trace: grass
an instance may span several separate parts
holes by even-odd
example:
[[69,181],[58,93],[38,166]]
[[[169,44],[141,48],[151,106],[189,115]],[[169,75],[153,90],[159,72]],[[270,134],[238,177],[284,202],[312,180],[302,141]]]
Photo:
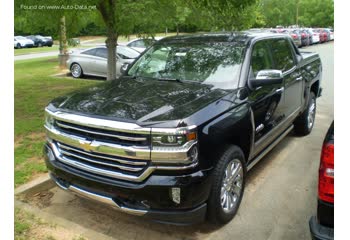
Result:
[[51,224],[39,218],[33,214],[26,211],[16,206],[15,210],[15,214],[14,219],[15,219],[14,226],[14,239],[17,240],[70,240],[68,239],[75,240],[88,240],[82,236],[74,231],[62,227],[55,224]]
[[56,45],[51,46],[53,47],[46,47],[48,46],[42,47],[32,48],[28,48],[14,49],[14,54],[15,56],[20,55],[36,53],[42,53],[47,52],[58,51],[59,49],[60,48]]
[[43,126],[44,122],[44,108],[54,98],[83,87],[100,84],[92,80],[79,80],[67,77],[53,77],[52,75],[59,72],[58,61],[56,57],[17,61],[14,63],[15,73],[14,91],[15,103],[14,115],[15,121],[15,127],[14,131],[15,137],[15,147],[14,151],[15,157],[14,163],[15,169],[15,187],[28,181],[40,173],[46,172],[46,168],[43,160],[42,151],[45,139],[45,134]]

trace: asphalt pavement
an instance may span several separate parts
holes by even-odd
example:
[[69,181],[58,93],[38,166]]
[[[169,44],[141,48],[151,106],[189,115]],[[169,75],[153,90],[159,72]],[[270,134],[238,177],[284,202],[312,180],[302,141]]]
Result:
[[319,53],[323,64],[323,77],[322,82],[323,96],[317,100],[317,110],[315,126],[311,134],[305,137],[297,137],[292,132],[256,165],[248,174],[244,196],[239,210],[235,218],[225,226],[216,227],[207,223],[186,227],[182,227],[155,223],[138,217],[128,215],[109,209],[102,205],[80,199],[57,188],[50,189],[53,195],[49,204],[41,210],[67,220],[86,228],[97,232],[106,238],[101,237],[100,239],[108,239],[112,238],[119,239],[201,239],[212,240],[231,239],[296,240],[311,239],[308,224],[309,218],[316,213],[318,171],[321,146],[326,132],[334,117],[334,95],[333,90],[334,56],[333,43],[325,43],[301,49],[301,51],[313,51]]

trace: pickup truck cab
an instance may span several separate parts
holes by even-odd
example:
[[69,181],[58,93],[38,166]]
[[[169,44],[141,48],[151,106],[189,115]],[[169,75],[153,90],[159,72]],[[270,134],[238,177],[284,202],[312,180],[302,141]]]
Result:
[[316,97],[320,95],[320,85],[322,69],[319,56],[314,53],[301,53],[287,34],[236,32],[230,33],[215,33],[168,37],[157,42],[149,48],[130,65],[124,67],[125,72],[121,78],[88,89],[84,89],[53,100],[46,108],[46,119],[47,143],[44,149],[48,169],[53,180],[63,189],[107,204],[123,212],[146,217],[161,222],[180,224],[189,224],[203,220],[207,216],[209,220],[223,224],[231,220],[236,213],[242,200],[247,172],[267,153],[294,128],[295,134],[306,135],[310,133],[314,125],[316,109]]

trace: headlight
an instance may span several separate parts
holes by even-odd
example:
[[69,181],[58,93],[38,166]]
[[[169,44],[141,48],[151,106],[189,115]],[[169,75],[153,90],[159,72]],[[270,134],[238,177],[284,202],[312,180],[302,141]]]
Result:
[[55,121],[53,117],[47,112],[45,112],[45,126],[49,128],[52,128],[54,124],[54,120]]
[[186,165],[195,163],[198,159],[197,134],[196,126],[190,126],[192,127],[187,127],[172,129],[160,129],[152,128],[151,135],[152,133],[152,140],[151,161],[156,164],[163,165]]
[[172,147],[170,146],[177,147],[182,146],[186,143],[190,141],[194,141],[197,140],[197,132],[193,131],[182,130],[177,133],[171,134],[163,133],[165,134],[152,134],[152,146],[161,146]]

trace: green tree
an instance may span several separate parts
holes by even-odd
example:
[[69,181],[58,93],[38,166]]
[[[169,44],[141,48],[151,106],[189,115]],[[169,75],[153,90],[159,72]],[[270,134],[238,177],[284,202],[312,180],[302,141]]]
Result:
[[332,0],[300,0],[299,15],[299,21],[301,25],[315,27],[332,27],[334,24],[334,1]]

